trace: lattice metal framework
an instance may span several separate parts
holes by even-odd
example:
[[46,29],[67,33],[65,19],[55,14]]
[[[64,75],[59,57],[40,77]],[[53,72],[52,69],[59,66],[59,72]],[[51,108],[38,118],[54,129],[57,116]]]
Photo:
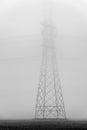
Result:
[[64,104],[62,93],[61,85],[59,76],[57,68],[56,58],[55,49],[54,41],[55,37],[55,27],[51,20],[47,20],[42,23],[43,29],[42,36],[43,34],[43,53],[42,62],[40,78],[38,90],[37,94],[36,107],[35,114],[35,118],[37,119],[42,118],[40,119],[61,118],[65,119],[66,117],[65,109]]

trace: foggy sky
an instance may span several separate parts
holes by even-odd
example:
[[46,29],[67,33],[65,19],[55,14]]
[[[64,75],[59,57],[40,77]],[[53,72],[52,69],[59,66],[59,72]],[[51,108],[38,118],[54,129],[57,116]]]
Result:
[[[33,118],[34,116],[36,97],[40,72],[41,59],[42,49],[42,37],[41,33],[42,31],[41,22],[43,21],[45,12],[43,14],[43,0],[4,0],[0,2],[0,106],[0,119],[12,119],[29,118]],[[87,104],[86,102],[87,96],[87,41],[87,0],[53,0],[53,18],[56,28],[56,37],[55,42],[59,71],[64,100],[66,112],[68,118],[81,119],[87,119]]]

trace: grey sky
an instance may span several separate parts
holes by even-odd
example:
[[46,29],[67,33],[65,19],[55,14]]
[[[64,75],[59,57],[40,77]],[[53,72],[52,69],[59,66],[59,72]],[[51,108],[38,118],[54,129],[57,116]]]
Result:
[[[0,116],[2,119],[9,118],[34,118],[35,103],[36,93],[38,85],[40,71],[41,57],[41,53],[42,49],[41,46],[42,42],[41,33],[42,28],[40,23],[43,21],[43,0],[4,0],[0,2],[0,106]],[[56,38],[55,42],[59,71],[63,93],[66,110],[68,118],[80,119],[87,118],[87,105],[86,101],[87,97],[87,78],[86,80],[87,74],[87,35],[87,0],[54,0],[53,9],[53,16],[54,22],[56,26]]]

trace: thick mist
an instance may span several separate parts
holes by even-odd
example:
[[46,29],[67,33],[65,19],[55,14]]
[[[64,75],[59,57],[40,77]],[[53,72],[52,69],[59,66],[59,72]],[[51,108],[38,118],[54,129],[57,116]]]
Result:
[[[45,5],[43,0],[4,0],[0,2],[0,119],[25,119],[34,118],[35,106],[37,91],[40,73],[41,60],[42,54],[42,34],[41,36],[42,30],[41,23],[45,17],[46,11],[47,11],[43,5]],[[87,97],[87,35],[87,0],[53,0],[52,13],[52,17],[54,21],[56,28],[56,37],[55,42],[58,66],[63,94],[67,118],[74,119],[87,119],[87,105],[86,101]]]

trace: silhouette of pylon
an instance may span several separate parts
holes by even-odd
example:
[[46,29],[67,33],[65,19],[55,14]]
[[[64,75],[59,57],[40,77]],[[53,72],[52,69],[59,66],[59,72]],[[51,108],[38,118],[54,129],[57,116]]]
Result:
[[55,30],[56,28],[53,23],[52,19],[48,18],[49,19],[44,19],[46,20],[42,23],[43,29],[42,36],[43,34],[43,53],[41,69],[39,85],[38,89],[36,102],[35,117],[37,119],[41,118],[42,119],[46,119],[55,118],[59,119],[61,118],[65,119],[66,117],[66,115],[64,103],[62,93],[61,85],[59,76],[57,68],[56,57],[54,41],[55,37]]
[[43,30],[43,56],[42,60],[41,73],[40,78],[38,91],[37,96],[36,109],[35,114],[35,118],[66,118],[66,116],[64,104],[62,93],[61,85],[59,76],[57,68],[56,57],[55,53],[54,40],[55,34],[54,36],[54,31],[55,27],[51,24],[47,22],[44,22],[43,25],[44,29]]

